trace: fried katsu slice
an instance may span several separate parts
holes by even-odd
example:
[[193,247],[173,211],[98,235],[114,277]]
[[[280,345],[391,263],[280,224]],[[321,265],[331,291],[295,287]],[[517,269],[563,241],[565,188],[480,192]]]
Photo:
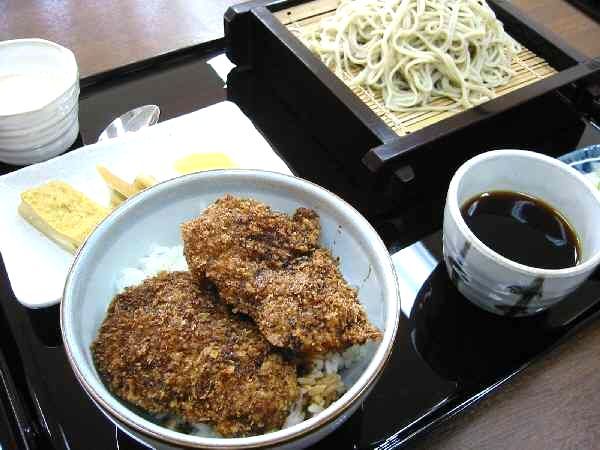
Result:
[[238,252],[230,252],[209,265],[207,276],[217,287],[221,299],[233,306],[234,310],[248,314],[257,324],[261,332],[270,343],[278,347],[285,347],[304,354],[320,354],[332,351],[341,351],[353,345],[381,338],[381,332],[369,322],[365,310],[358,300],[356,290],[350,287],[341,275],[337,263],[326,249],[318,249],[311,254],[291,261],[287,266],[275,269],[261,268],[253,261]]
[[184,245],[184,253],[189,267],[198,280],[203,280],[209,264],[230,251],[243,253],[245,258],[254,261],[262,267],[274,268],[281,267],[295,257],[307,254],[317,247],[320,234],[320,226],[317,214],[310,209],[300,208],[291,216],[284,213],[272,211],[270,207],[253,199],[242,198],[226,195],[211,205],[197,218],[183,224],[181,228]]
[[110,306],[107,315],[91,348],[96,368],[112,392],[121,398],[152,413],[172,413],[191,423],[208,422],[223,436],[241,436],[267,432],[282,426],[292,404],[299,396],[295,366],[283,359],[263,337],[253,323],[232,314],[226,306],[214,301],[210,294],[200,289],[190,272],[164,272],[116,296]]

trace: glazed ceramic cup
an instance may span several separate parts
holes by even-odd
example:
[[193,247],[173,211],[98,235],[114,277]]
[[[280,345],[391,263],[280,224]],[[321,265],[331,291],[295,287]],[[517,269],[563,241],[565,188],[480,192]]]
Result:
[[[582,284],[600,263],[600,194],[580,173],[556,159],[533,152],[518,150],[497,150],[478,155],[462,165],[452,178],[447,195],[443,227],[443,248],[446,265],[451,278],[465,297],[482,308],[501,315],[521,316],[535,314],[555,304]],[[544,201],[562,214],[575,230],[581,244],[581,260],[576,266],[555,270],[530,267],[511,261],[492,250],[476,237],[464,221],[460,209],[467,201],[480,194],[489,191],[512,191],[530,195]]]
[[[68,49],[55,43],[40,39],[19,39],[0,42],[0,80],[23,75],[40,75],[42,80],[54,80],[50,85],[46,86],[40,91],[32,91],[47,93],[41,98],[35,96],[41,103],[30,104],[27,108],[14,102],[5,103],[15,108],[3,108],[0,112],[0,161],[18,165],[30,164],[43,161],[54,157],[68,149],[76,139],[79,131],[78,112],[78,101],[80,92],[78,67],[74,54]],[[30,86],[40,86],[31,81]]]

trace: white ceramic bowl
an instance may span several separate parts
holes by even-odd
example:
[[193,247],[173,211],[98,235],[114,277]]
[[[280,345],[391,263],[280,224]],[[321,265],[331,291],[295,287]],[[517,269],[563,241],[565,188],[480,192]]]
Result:
[[[600,262],[600,194],[580,173],[558,160],[535,152],[516,150],[498,150],[481,154],[464,163],[453,176],[448,190],[444,214],[443,235],[444,258],[450,275],[462,294],[474,303],[487,310],[498,314],[517,316],[530,315],[544,310],[555,304],[577,288],[590,275]],[[561,213],[573,227],[581,244],[581,262],[575,266],[556,270],[536,268],[514,262],[492,250],[477,238],[464,221],[460,209],[466,202],[477,195],[490,191],[512,191],[527,194],[542,200]]]
[[[77,254],[68,276],[61,305],[61,327],[65,348],[76,376],[86,391],[104,413],[126,430],[134,433],[156,448],[190,447],[194,448],[235,449],[263,447],[299,448],[310,445],[334,430],[353,413],[375,384],[392,350],[400,309],[399,295],[393,265],[385,246],[374,229],[355,209],[335,195],[316,185],[302,179],[271,172],[247,170],[219,170],[188,175],[159,184],[130,199],[104,220],[90,236]],[[290,213],[300,206],[312,208],[319,214],[322,230],[321,243],[341,259],[340,269],[350,284],[359,287],[359,299],[365,306],[371,321],[383,331],[383,337],[366,358],[341,375],[349,388],[345,394],[319,415],[287,429],[255,437],[220,439],[183,434],[162,427],[137,414],[114,397],[100,379],[93,365],[90,346],[106,313],[107,308],[116,291],[115,282],[121,269],[133,266],[149,252],[151,243],[170,246],[181,244],[179,224],[197,216],[212,202],[226,193],[254,198],[278,210]]]
[[75,140],[79,131],[78,116],[79,80],[77,64],[73,52],[55,43],[40,39],[21,39],[0,42],[0,84],[12,77],[26,75],[40,76],[42,80],[55,80],[46,87],[42,88],[33,97],[43,99],[25,106],[18,103],[19,97],[11,107],[4,106],[0,110],[0,160],[12,164],[28,164],[48,159],[65,151]]
[[[16,137],[19,138],[33,133],[35,134],[50,130],[72,113],[74,109],[78,108],[79,86],[74,86],[68,98],[62,103],[58,104],[54,103],[36,112],[35,116],[35,120],[31,119],[25,120],[21,119],[15,124],[0,121],[0,135],[4,138]],[[9,117],[14,118],[14,116]]]
[[[0,151],[0,161],[15,165],[26,165],[44,161],[61,154],[73,144],[77,137],[79,132],[79,125],[77,117],[73,117],[64,128],[61,128],[61,134],[54,137],[52,141],[37,146],[33,143],[25,149],[14,151]],[[76,116],[78,110],[74,109],[73,116]]]
[[69,112],[56,118],[49,123],[34,130],[29,130],[7,133],[2,136],[2,153],[21,153],[29,151],[34,151],[52,141],[72,128],[78,127],[78,105],[76,102]]

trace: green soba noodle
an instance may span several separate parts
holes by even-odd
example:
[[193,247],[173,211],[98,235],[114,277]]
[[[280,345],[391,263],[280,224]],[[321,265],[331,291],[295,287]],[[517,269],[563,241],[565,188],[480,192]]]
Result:
[[[315,29],[308,31],[296,30],[300,39],[332,69],[339,75],[343,72],[350,76],[350,86],[360,86],[374,93],[381,93],[387,108],[394,111],[420,110],[440,111],[471,107],[492,98],[495,88],[507,84],[514,73],[511,69],[513,55],[520,50],[519,45],[504,31],[504,27],[484,0],[342,0],[334,15],[324,18]],[[433,101],[440,98],[452,99],[451,103]]]

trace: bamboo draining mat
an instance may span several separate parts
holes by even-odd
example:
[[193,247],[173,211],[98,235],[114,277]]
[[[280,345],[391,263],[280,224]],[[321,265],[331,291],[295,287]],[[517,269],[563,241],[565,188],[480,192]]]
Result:
[[[353,92],[375,112],[382,120],[400,136],[414,132],[461,112],[464,108],[451,111],[434,111],[394,112],[386,109],[381,95],[377,93],[372,93],[359,86],[351,88]],[[518,53],[514,59],[512,67],[516,74],[508,84],[496,90],[496,95],[500,96],[545,78],[557,73],[545,60],[524,47],[522,51]],[[317,26],[319,21],[328,16],[333,14],[339,3],[339,0],[317,0],[276,12],[275,16],[292,31],[300,29],[307,30]],[[438,99],[432,103],[439,105],[450,104],[450,100]],[[350,74],[344,73],[340,77],[347,85],[350,79]]]

